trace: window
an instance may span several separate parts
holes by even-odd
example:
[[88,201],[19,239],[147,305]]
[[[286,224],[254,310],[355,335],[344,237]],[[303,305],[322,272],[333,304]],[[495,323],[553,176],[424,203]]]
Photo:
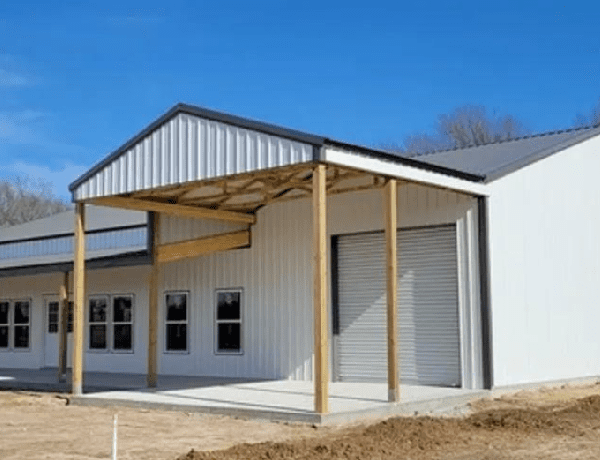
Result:
[[133,350],[133,295],[123,295],[105,296],[90,296],[88,304],[89,350],[98,351],[129,352]]
[[9,303],[4,301],[0,302],[0,348],[5,348],[6,350],[9,346]]
[[30,301],[16,301],[13,308],[14,348],[17,349],[19,348],[24,349],[29,348],[30,314]]
[[105,350],[107,347],[107,321],[108,299],[105,297],[93,297],[89,299],[88,324],[89,322],[89,348],[92,350]]
[[[49,301],[48,304],[48,333],[55,334],[53,333],[58,333],[59,329],[60,311],[60,303],[57,301]],[[73,332],[73,326],[74,304],[73,302],[68,302],[68,313],[67,332]]]
[[4,301],[0,301],[0,348],[7,349],[21,350],[29,348],[30,336],[30,300],[19,300],[14,302]]
[[216,322],[215,326],[216,330],[216,353],[242,353],[242,339],[241,335],[242,319],[242,290],[218,290],[216,293]]
[[187,310],[188,296],[188,292],[168,292],[165,294],[166,316],[166,351],[175,351],[184,352],[188,350],[187,341],[187,332],[188,314]]
[[132,296],[115,296],[113,299],[113,314],[112,318],[113,322],[113,350],[132,350],[133,343],[132,339],[133,327],[133,300]]

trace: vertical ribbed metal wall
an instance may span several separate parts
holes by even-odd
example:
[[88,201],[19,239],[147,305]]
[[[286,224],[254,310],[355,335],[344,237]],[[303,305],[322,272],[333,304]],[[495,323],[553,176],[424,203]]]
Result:
[[[312,379],[312,225],[311,204],[308,199],[266,206],[258,214],[257,224],[252,227],[252,247],[170,264],[163,265],[161,293],[167,290],[188,290],[191,294],[190,354],[160,353],[160,372],[166,374],[187,374],[244,377]],[[461,194],[414,185],[399,188],[399,226],[404,227],[460,223],[457,238],[470,238],[477,229],[466,217],[476,204],[476,200]],[[381,195],[378,190],[330,197],[328,201],[328,231],[330,235],[379,230],[383,228]],[[214,337],[215,290],[224,288],[243,288],[243,354],[228,356],[214,354]],[[228,225],[177,219],[164,220],[165,241],[175,241],[218,231],[230,231]],[[477,289],[475,276],[463,279],[459,273],[459,309],[479,308],[478,303],[467,302],[471,289]],[[461,341],[477,340],[478,323],[461,325]],[[478,371],[462,376],[465,387],[478,387],[480,377]],[[458,251],[466,251],[460,258],[477,260],[477,249],[459,244]],[[164,306],[161,300],[159,346],[164,350]]]
[[[164,349],[165,337],[165,311],[163,299],[159,305],[159,370],[160,374],[202,375],[267,378],[285,378],[308,380],[312,378],[313,331],[312,316],[312,218],[310,199],[270,205],[258,211],[256,224],[252,228],[252,247],[215,254],[161,266],[161,299],[166,290],[185,290],[190,292],[190,349],[188,353],[166,353]],[[112,372],[144,372],[146,364],[147,316],[147,267],[133,267],[128,269],[109,269],[90,272],[90,294],[134,293],[136,298],[135,349],[133,354],[88,357],[89,369]],[[467,218],[476,206],[476,200],[464,195],[423,186],[412,185],[400,187],[398,194],[399,227],[410,227],[456,223],[458,242],[476,238],[476,220]],[[43,295],[58,289],[59,276],[47,276],[0,279],[0,291],[9,297],[32,297],[34,310],[32,348],[28,353],[4,353],[2,363],[6,366],[28,366],[43,365],[43,342],[44,322]],[[330,235],[383,230],[381,191],[368,191],[335,196],[328,199],[328,231]],[[243,355],[216,355],[214,339],[215,289],[243,288]],[[461,318],[471,317],[471,309],[479,308],[478,300],[470,293],[478,288],[476,276],[467,276],[461,268],[458,275],[461,322],[461,344],[473,343],[472,351],[478,349],[476,336],[480,331],[476,320],[469,323]],[[186,240],[206,234],[230,231],[237,227],[227,224],[164,217],[162,226],[164,241]],[[466,270],[472,270],[477,260],[477,245],[458,243],[459,258]],[[477,359],[467,351],[467,359],[476,367],[467,371],[463,362],[463,383],[466,388],[478,387]]]
[[[206,375],[311,379],[312,338],[311,231],[310,201],[305,200],[286,204],[269,206],[258,213],[258,223],[252,228],[252,248],[235,250],[162,266],[163,290],[189,290],[191,307],[191,354],[162,354],[160,371],[167,374],[190,373]],[[242,331],[243,355],[215,355],[214,348],[215,289],[243,288]],[[160,302],[161,330],[160,342],[164,348],[164,302]],[[190,236],[190,230],[174,229],[180,237]],[[168,235],[167,240],[175,239]]]
[[165,215],[162,215],[160,220],[161,224],[161,229],[160,234],[162,243],[168,243],[188,240],[214,234],[231,232],[247,228],[247,226],[233,223],[224,222],[213,220],[205,220],[190,218],[183,218]]
[[76,189],[73,196],[77,200],[128,193],[141,190],[208,179],[312,161],[313,157],[313,146],[282,138],[236,127],[220,122],[207,120],[191,115],[179,114],[149,135],[122,155],[100,170]]
[[[30,265],[36,263],[34,259],[28,263],[22,260],[50,256],[73,255],[73,235],[67,235],[54,237],[28,241],[0,242],[0,266],[16,266],[26,264]],[[123,228],[91,233],[86,235],[86,251],[93,253],[97,251],[103,251],[129,249],[133,251],[146,249],[147,243],[147,226],[136,226],[129,228]],[[46,263],[52,262],[45,259]]]

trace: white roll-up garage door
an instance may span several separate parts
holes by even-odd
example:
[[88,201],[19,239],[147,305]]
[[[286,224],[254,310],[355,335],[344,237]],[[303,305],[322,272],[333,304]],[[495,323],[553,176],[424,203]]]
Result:
[[[461,386],[461,378],[457,284],[456,226],[452,225],[398,231],[398,289],[399,311],[398,317],[400,370],[401,383],[426,385]],[[338,381],[359,382],[386,382],[387,368],[385,242],[383,232],[339,236],[337,240],[338,294],[338,334],[335,338],[335,374]]]

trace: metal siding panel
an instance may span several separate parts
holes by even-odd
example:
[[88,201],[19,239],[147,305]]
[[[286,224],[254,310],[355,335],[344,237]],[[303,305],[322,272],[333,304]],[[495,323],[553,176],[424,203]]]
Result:
[[178,146],[177,150],[178,168],[177,177],[173,183],[185,183],[187,180],[187,166],[188,156],[192,154],[192,153],[187,144],[187,118],[181,115],[177,117],[178,123]]
[[125,193],[127,189],[127,155],[123,155],[118,159],[119,166],[119,170],[118,177],[119,175],[118,188],[118,193],[121,194]]
[[137,173],[136,168],[137,167],[136,162],[136,151],[139,149],[139,145],[136,145],[133,149],[129,150],[127,154],[127,178],[126,189],[128,193],[136,189],[135,185]]
[[160,178],[160,164],[160,130],[156,130],[152,135],[151,140],[151,148],[150,155],[151,161],[148,166],[152,169],[150,171],[151,183],[151,187],[154,188],[158,186]]
[[179,117],[176,117],[170,121],[170,140],[168,154],[170,158],[170,173],[167,180],[166,184],[171,184],[176,183],[178,176],[179,169],[178,158],[178,153],[179,125]]
[[160,141],[160,181],[158,186],[163,186],[167,184],[170,172],[170,160],[168,155],[170,138],[170,123],[166,123],[160,130],[161,132]]
[[197,131],[196,126],[197,122],[191,118],[186,119],[187,127],[187,147],[188,151],[187,160],[187,181],[194,181],[196,172],[196,164],[198,157],[197,135]]

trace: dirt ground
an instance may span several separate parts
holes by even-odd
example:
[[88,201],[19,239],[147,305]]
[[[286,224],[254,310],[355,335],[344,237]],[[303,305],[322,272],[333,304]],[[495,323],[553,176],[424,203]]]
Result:
[[216,416],[118,408],[114,409],[68,406],[63,395],[0,391],[0,459],[89,459],[110,458],[113,413],[117,412],[119,417],[119,459],[332,459],[450,459],[455,460],[478,459],[600,459],[600,383],[520,392],[474,402],[469,415],[461,417],[400,417],[378,422],[349,426],[313,428],[309,426],[247,421]]

